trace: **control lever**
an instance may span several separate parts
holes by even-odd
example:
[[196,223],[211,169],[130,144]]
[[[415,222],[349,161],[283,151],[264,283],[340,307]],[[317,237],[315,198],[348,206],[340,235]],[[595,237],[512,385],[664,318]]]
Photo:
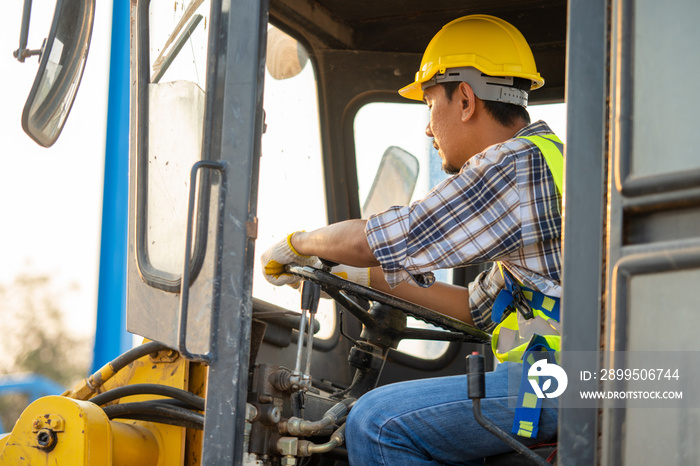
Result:
[[474,351],[472,354],[466,357],[467,371],[467,381],[468,397],[472,400],[473,406],[473,413],[476,420],[481,426],[504,442],[510,447],[530,460],[535,464],[543,466],[549,465],[549,463],[521,443],[516,440],[490,420],[483,416],[481,409],[481,399],[485,397],[485,389],[484,356]]
[[325,271],[330,273],[332,268],[339,265],[339,263],[334,262],[324,259],[320,258],[320,261],[322,265],[321,269]]
[[[313,344],[313,323],[318,307],[321,291],[321,286],[308,280],[302,281],[301,302],[301,318],[295,367],[291,377],[292,384],[299,390],[307,391],[311,384],[310,369],[312,356]],[[304,356],[304,340],[306,337],[306,353]],[[302,365],[305,361],[305,368],[302,373]]]

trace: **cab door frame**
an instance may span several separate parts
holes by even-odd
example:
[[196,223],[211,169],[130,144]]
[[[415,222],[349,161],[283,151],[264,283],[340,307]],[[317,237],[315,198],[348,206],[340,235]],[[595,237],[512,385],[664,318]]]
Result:
[[207,108],[205,115],[205,151],[209,159],[221,161],[226,168],[228,180],[224,195],[226,210],[221,222],[222,233],[216,244],[220,270],[215,314],[217,321],[212,328],[212,348],[214,356],[209,365],[203,444],[202,464],[217,465],[240,463],[244,455],[243,447],[252,315],[252,277],[256,233],[257,189],[263,118],[262,103],[269,3],[265,0],[253,2],[243,0],[212,0],[212,21],[209,39],[210,48],[209,60],[216,60],[208,85]]

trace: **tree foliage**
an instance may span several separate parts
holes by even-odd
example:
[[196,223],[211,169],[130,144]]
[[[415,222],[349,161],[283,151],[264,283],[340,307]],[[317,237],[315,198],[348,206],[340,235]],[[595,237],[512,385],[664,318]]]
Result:
[[[32,372],[43,375],[66,387],[85,377],[89,366],[91,342],[87,339],[77,337],[65,323],[62,306],[68,293],[75,292],[77,288],[62,289],[56,286],[49,276],[20,274],[8,285],[0,285],[0,323],[2,330],[0,338],[0,373],[5,374]],[[21,395],[11,395],[0,398],[0,414],[5,429],[9,430],[25,406],[21,401],[27,399]]]

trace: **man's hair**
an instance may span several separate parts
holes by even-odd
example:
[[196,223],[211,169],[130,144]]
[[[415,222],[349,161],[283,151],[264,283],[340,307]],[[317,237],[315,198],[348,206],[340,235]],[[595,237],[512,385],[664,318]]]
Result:
[[[528,125],[531,122],[529,113],[526,108],[519,105],[487,100],[482,100],[487,111],[498,123],[504,126],[509,127],[516,123],[518,119],[523,119]],[[513,83],[513,87],[520,90],[529,91],[532,84],[530,80],[522,78],[515,77]],[[446,82],[442,84],[444,87],[448,100],[451,101],[455,93],[461,82]]]

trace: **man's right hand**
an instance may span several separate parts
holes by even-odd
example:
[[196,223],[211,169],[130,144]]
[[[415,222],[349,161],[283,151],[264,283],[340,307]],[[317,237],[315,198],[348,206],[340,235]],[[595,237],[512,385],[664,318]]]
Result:
[[304,266],[317,264],[320,260],[315,256],[307,256],[299,254],[292,245],[291,240],[294,233],[288,235],[285,239],[277,243],[262,254],[261,259],[264,275],[267,281],[277,286],[288,285],[297,285],[302,279],[285,271],[285,265],[292,263]]
[[330,271],[331,273],[341,278],[366,287],[370,287],[370,268],[361,268],[343,265],[336,265]]

